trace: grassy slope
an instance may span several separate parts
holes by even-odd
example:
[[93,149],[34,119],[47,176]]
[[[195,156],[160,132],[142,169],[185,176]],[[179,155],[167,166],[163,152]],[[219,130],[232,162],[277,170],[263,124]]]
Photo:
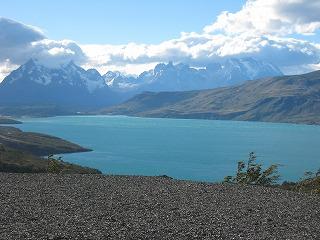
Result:
[[296,182],[297,183],[287,182],[283,183],[280,187],[287,190],[290,190],[302,192],[316,193],[320,194],[320,176],[316,176],[318,177],[314,177]]
[[[14,127],[0,126],[0,172],[40,173],[45,173],[49,171],[48,169],[50,161],[40,156],[43,156],[53,154],[67,153],[91,151],[78,145],[59,138],[48,135],[29,132],[24,132]],[[97,170],[61,161],[54,161],[56,162],[61,173],[77,173],[96,174],[100,174],[101,172]]]
[[25,151],[37,155],[45,155],[63,153],[69,153],[91,151],[78,145],[62,139],[48,135],[37,133],[28,132],[24,132],[16,128],[12,127],[8,127],[0,126],[0,143],[4,144],[4,145],[21,151]]
[[147,92],[136,96],[124,103],[101,111],[102,114],[115,114],[154,117],[193,118],[212,119],[219,119],[242,120],[282,122],[305,123],[320,123],[320,71],[316,71],[305,75],[289,76],[270,78],[261,80],[249,81],[241,85],[237,86],[208,90],[184,92],[169,92],[153,93]]
[[18,105],[20,106],[10,105],[0,105],[0,113],[5,115],[21,117],[23,116],[38,117],[46,117],[64,115],[69,115],[76,114],[77,111],[53,105]]
[[[48,167],[50,163],[49,160],[43,158],[29,153],[20,151],[3,146],[0,145],[0,172],[7,172],[30,173],[44,173],[48,172]],[[61,173],[68,173],[91,174],[100,174],[101,172],[95,169],[88,168],[86,167],[82,167],[78,165],[68,163],[61,161],[57,161],[61,170]]]
[[1,117],[0,115],[0,124],[21,124],[22,122],[9,118],[5,117]]

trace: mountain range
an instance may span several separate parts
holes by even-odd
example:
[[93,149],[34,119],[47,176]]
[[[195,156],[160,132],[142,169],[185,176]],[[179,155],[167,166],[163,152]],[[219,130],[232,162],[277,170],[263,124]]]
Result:
[[266,77],[279,76],[283,75],[281,71],[275,66],[271,64],[251,58],[233,58],[221,63],[211,63],[201,68],[193,68],[186,64],[182,63],[175,65],[171,62],[167,64],[162,63],[157,65],[153,70],[146,71],[135,78],[131,76],[127,77],[118,72],[109,72],[103,76],[111,89],[120,92],[132,92],[139,93],[145,91],[152,91],[156,92],[165,91],[182,91],[207,89],[238,84],[248,80],[258,79]]
[[167,64],[162,63],[157,65],[153,70],[144,72],[137,77],[130,76],[126,76],[118,72],[108,72],[104,75],[100,75],[98,71],[94,69],[90,69],[86,70],[77,65],[72,61],[57,68],[49,68],[39,63],[37,60],[31,59],[9,74],[0,84],[0,113],[11,115],[35,115],[39,116],[48,115],[61,115],[95,111],[99,109],[118,104],[132,97],[137,94],[147,91],[161,92],[162,91],[180,91],[215,88],[216,87],[239,84],[245,81],[270,76],[275,76],[282,75],[281,71],[276,67],[271,64],[256,60],[252,58],[244,58],[242,59],[230,59],[222,63],[212,63],[202,68],[197,69],[181,63],[174,65],[171,61]]
[[57,106],[64,109],[72,109],[75,111],[102,107],[114,104],[118,102],[118,96],[105,84],[104,79],[97,70],[93,69],[85,70],[71,62],[56,69],[47,68],[32,59],[14,71],[1,82],[0,87],[0,105],[13,107],[16,106]]
[[181,92],[147,92],[137,95],[131,99],[117,106],[110,107],[99,112],[101,114],[128,115],[132,116],[155,117],[186,118],[242,120],[280,122],[320,124],[320,71],[316,71],[308,74],[267,78],[253,81],[248,81],[240,85],[213,89]]

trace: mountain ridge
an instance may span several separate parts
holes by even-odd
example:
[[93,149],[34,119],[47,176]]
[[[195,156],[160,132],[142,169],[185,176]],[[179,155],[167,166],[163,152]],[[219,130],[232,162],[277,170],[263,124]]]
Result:
[[55,106],[64,109],[72,109],[73,112],[97,108],[114,104],[119,102],[120,97],[110,89],[108,88],[99,72],[94,69],[85,70],[71,62],[58,68],[48,68],[38,63],[31,58],[27,63],[15,70],[0,83],[0,106],[7,107],[38,106]]
[[122,92],[125,91],[132,91],[138,93],[145,91],[183,91],[208,89],[239,84],[247,80],[259,79],[265,77],[282,76],[283,74],[277,67],[269,63],[257,60],[253,58],[234,58],[226,60],[225,62],[213,62],[202,68],[197,69],[183,63],[175,64],[171,62],[167,64],[163,63],[157,64],[153,70],[146,71],[142,73],[137,77],[127,77],[118,72],[109,72],[103,76],[106,82],[111,89]]
[[146,71],[142,73],[136,78],[132,76],[126,76],[118,72],[108,72],[103,76],[95,69],[84,69],[71,61],[56,68],[50,68],[43,65],[35,59],[31,59],[7,76],[0,84],[0,113],[4,115],[25,116],[44,116],[63,115],[82,114],[94,111],[110,106],[118,104],[126,100],[135,95],[145,91],[176,91],[206,89],[220,86],[238,84],[246,80],[255,78],[259,76],[270,76],[283,74],[276,67],[271,64],[249,58],[241,59],[230,59],[223,63],[212,63],[206,66],[205,69],[195,69],[186,64],[161,63],[155,66],[153,70]]
[[240,85],[207,90],[201,90],[182,92],[161,92],[159,93],[147,92],[142,93],[119,105],[98,111],[102,114],[125,115],[147,117],[191,118],[202,119],[235,120],[258,121],[299,123],[320,124],[320,71],[316,71],[307,74],[269,78],[260,80],[248,81]]

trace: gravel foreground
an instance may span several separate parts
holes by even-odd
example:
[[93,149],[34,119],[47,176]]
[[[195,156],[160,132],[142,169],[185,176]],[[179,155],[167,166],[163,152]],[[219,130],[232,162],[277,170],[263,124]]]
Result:
[[144,177],[85,175],[18,174],[10,174],[0,173],[0,240],[15,239],[162,239],[320,239],[320,197],[276,189],[253,186],[243,186],[199,183],[173,180],[162,177]]

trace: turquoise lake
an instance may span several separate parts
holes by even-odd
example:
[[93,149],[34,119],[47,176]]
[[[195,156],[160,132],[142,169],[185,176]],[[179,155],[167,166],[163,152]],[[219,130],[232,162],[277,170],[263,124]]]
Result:
[[187,179],[213,182],[222,180],[224,176],[234,174],[239,160],[247,160],[249,152],[254,151],[258,157],[258,161],[266,166],[273,163],[282,164],[279,170],[283,180],[298,180],[306,170],[316,171],[320,166],[320,126],[250,122],[168,119],[156,119],[119,116],[65,116],[48,118],[23,119],[24,124],[18,127],[25,131],[32,131],[50,134],[72,141],[93,150],[92,152],[62,155],[65,161],[96,168],[107,174],[146,175],[167,175],[180,179]]

